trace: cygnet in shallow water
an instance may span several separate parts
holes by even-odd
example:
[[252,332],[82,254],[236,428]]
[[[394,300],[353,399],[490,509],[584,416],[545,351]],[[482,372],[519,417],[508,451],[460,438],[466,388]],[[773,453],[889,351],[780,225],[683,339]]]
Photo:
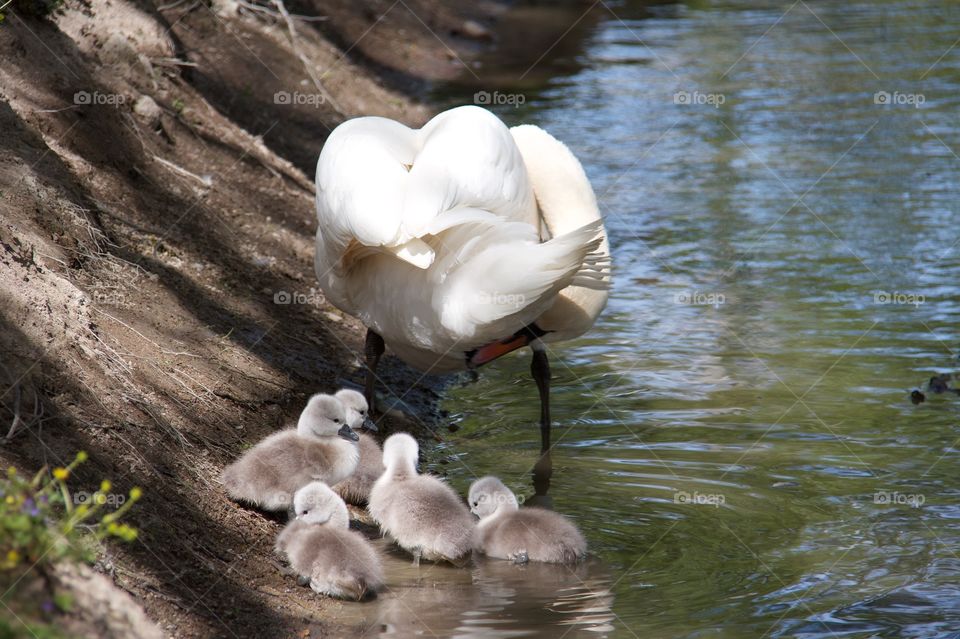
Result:
[[400,546],[413,554],[416,562],[422,558],[433,561],[447,561],[458,563],[473,551],[475,543],[475,521],[456,492],[437,477],[417,474],[418,445],[415,439],[406,433],[397,433],[384,442],[383,463],[386,470],[371,489],[368,511],[385,532],[395,539]]
[[578,562],[586,556],[587,544],[582,534],[570,520],[558,513],[535,507],[520,508],[514,494],[497,477],[487,476],[476,481],[470,486],[468,501],[472,512],[480,518],[478,529],[478,546],[483,553],[491,557],[510,560],[520,563],[531,561],[568,564]]

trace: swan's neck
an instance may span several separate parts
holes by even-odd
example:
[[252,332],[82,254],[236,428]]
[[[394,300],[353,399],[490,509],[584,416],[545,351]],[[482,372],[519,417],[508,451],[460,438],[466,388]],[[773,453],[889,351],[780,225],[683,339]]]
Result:
[[[600,219],[600,212],[594,192],[580,163],[566,146],[538,127],[530,125],[521,125],[510,130],[522,155],[539,208],[541,241],[545,241],[574,231],[595,220]],[[552,307],[536,319],[539,327],[554,334],[548,341],[570,339],[587,331],[606,304],[609,281],[609,246],[605,230],[600,229],[601,242],[599,247],[591,253],[572,285],[559,292]]]
[[341,501],[336,504],[334,511],[331,514],[330,518],[327,523],[331,528],[338,529],[349,529],[349,515],[346,505]]
[[298,421],[296,428],[297,433],[302,436],[316,437],[312,429],[311,424],[311,420],[303,415],[301,415]]
[[481,519],[478,526],[484,527],[509,514],[518,510],[518,506],[515,501],[512,503],[504,503],[500,505],[492,512]]
[[337,436],[332,438],[331,438],[337,447],[348,457],[359,457],[359,447],[358,442],[347,440]]
[[390,477],[401,478],[416,476],[417,474],[415,462],[412,460],[404,458],[389,459],[386,465],[386,472]]
[[512,495],[509,497],[505,497],[505,501],[499,505],[495,511],[491,514],[491,518],[496,517],[501,517],[513,512],[517,511],[519,507],[515,497],[511,499]]
[[534,126],[520,126],[511,128],[511,133],[521,153],[540,211],[542,222],[541,235],[544,240],[570,232],[600,217],[595,195],[581,164],[567,147],[544,131]]

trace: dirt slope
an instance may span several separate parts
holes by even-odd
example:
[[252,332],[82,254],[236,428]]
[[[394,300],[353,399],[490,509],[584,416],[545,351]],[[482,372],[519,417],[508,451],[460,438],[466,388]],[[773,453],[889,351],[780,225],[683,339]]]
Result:
[[[111,545],[98,569],[133,596],[167,636],[289,636],[313,619],[337,637],[342,631],[324,615],[329,605],[280,576],[270,550],[280,524],[229,503],[218,483],[219,472],[247,446],[293,419],[309,394],[361,380],[359,324],[330,307],[312,287],[313,202],[312,166],[329,130],[348,116],[378,113],[418,125],[429,111],[413,99],[431,80],[458,74],[461,58],[483,47],[486,35],[466,18],[486,23],[499,6],[424,0],[356,2],[287,2],[290,13],[327,17],[313,22],[294,19],[298,46],[293,47],[285,20],[234,1],[70,0],[62,13],[46,21],[9,14],[0,29],[0,387],[0,438],[21,413],[15,433],[0,448],[0,463],[30,469],[67,463],[80,448],[92,455],[73,485],[93,491],[103,477],[113,478],[117,493],[142,485],[145,496],[130,518],[143,532],[132,546]],[[430,381],[389,360],[382,375],[407,414],[388,420],[386,429],[422,429],[435,397]],[[107,634],[78,611],[71,622],[74,633]],[[322,90],[305,70],[300,56],[309,61]]]

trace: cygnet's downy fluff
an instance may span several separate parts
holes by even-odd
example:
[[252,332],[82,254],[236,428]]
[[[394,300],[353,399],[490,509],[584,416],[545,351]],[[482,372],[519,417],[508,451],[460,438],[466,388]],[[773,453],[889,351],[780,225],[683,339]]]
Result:
[[333,396],[320,394],[312,397],[300,417],[296,429],[288,429],[269,436],[241,456],[241,458],[226,468],[223,474],[223,483],[231,499],[247,502],[265,510],[284,510],[290,508],[294,492],[314,480],[332,484],[342,481],[355,470],[358,459],[357,436],[347,423],[346,411],[340,401]]

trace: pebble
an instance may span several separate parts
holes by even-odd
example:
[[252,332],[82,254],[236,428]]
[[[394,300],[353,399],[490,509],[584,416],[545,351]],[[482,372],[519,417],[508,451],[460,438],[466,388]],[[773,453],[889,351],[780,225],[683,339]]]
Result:
[[473,20],[467,20],[462,23],[460,31],[466,37],[481,40],[487,40],[492,39],[492,33],[483,25]]
[[133,112],[153,129],[159,122],[162,112],[160,108],[150,96],[144,95],[138,98],[134,105]]

